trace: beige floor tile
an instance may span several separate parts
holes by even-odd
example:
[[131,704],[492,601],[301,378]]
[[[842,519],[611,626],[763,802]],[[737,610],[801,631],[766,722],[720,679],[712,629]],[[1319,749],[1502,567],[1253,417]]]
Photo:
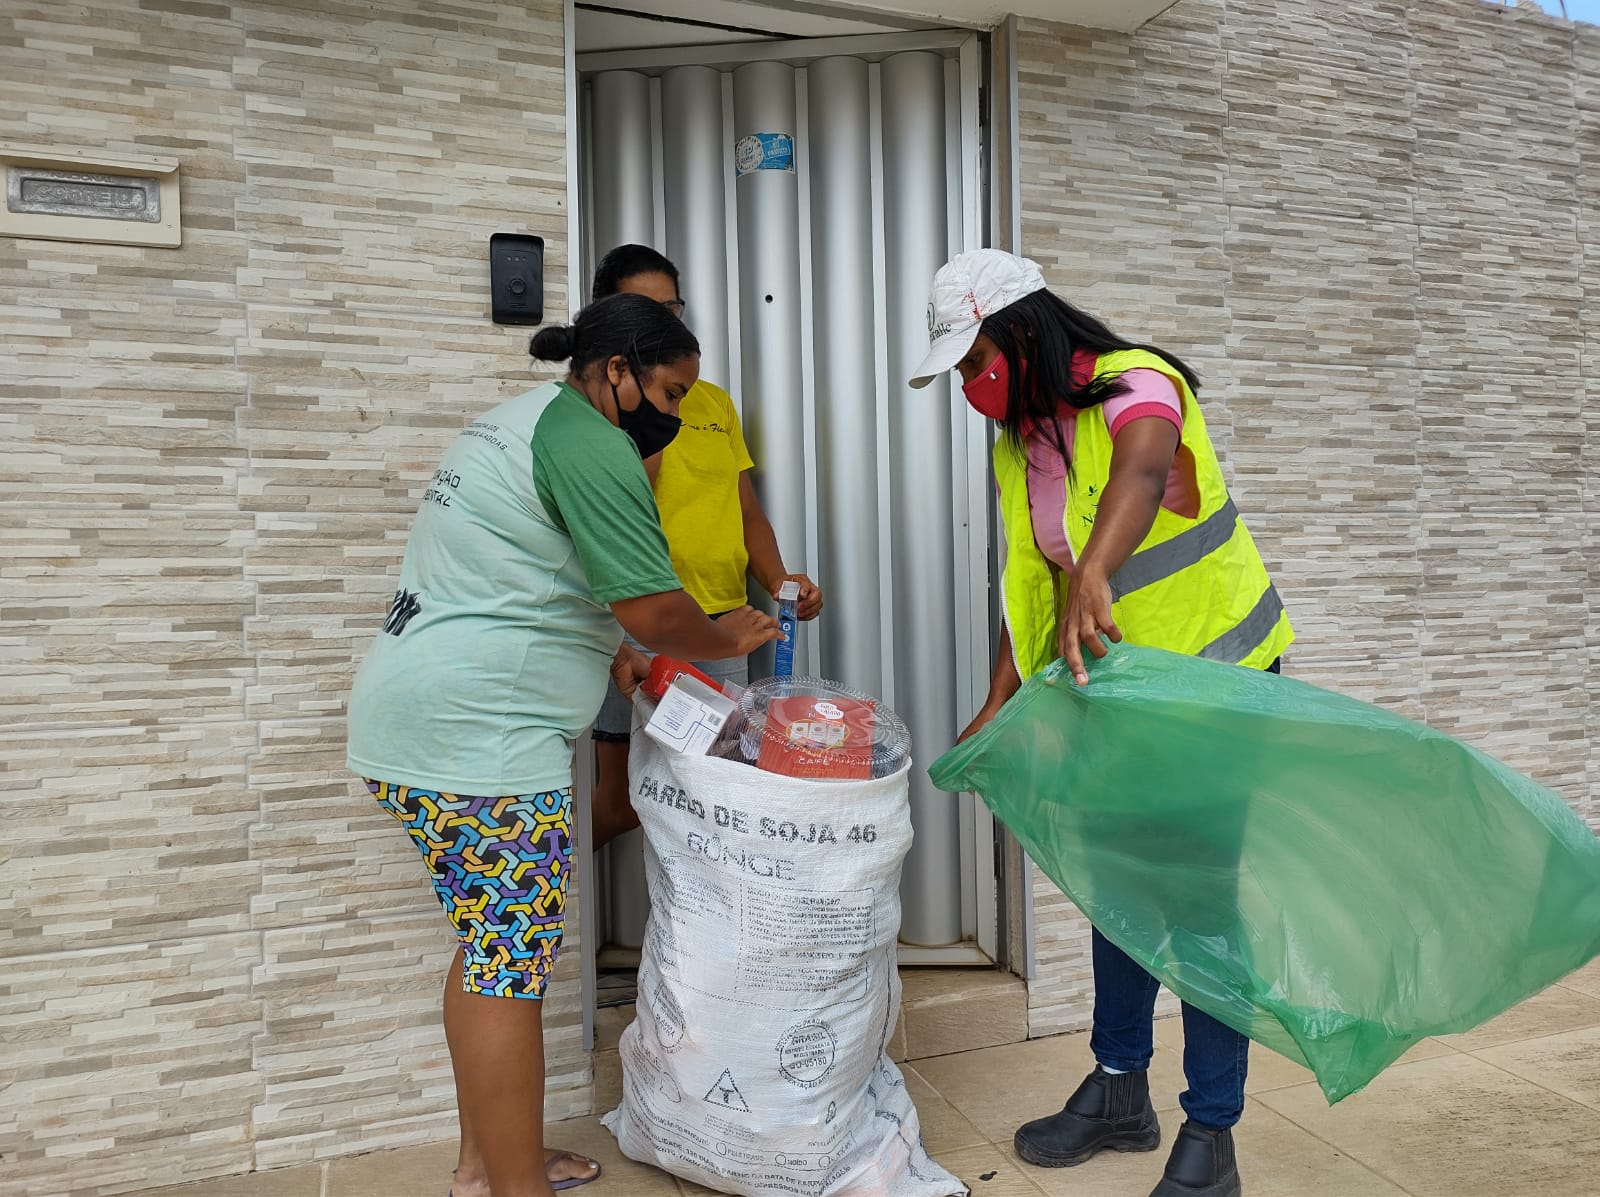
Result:
[[321,1197],[323,1165],[313,1164],[258,1173],[213,1179],[180,1186],[146,1190],[128,1197],[202,1197]]
[[[1038,1197],[1038,1191],[1030,1186],[1006,1187],[1000,1176],[1008,1171],[997,1150],[987,1143],[974,1147],[934,1154],[941,1164],[972,1187],[975,1197]],[[685,1197],[726,1197],[720,1192],[679,1178],[679,1192]],[[975,1178],[989,1172],[997,1173],[989,1182],[979,1182]],[[973,1179],[963,1175],[962,1166],[973,1172]]]
[[1591,1027],[1600,1026],[1600,998],[1558,984],[1544,991],[1468,1033],[1443,1038],[1444,1042],[1459,1050],[1475,1051],[1508,1043]]
[[[996,1149],[987,1143],[959,1150],[948,1150],[941,1154],[930,1147],[930,1151],[941,1164],[972,1187],[975,1197],[1038,1197],[1038,1191],[1030,1186],[1007,1187],[1002,1177],[1009,1172],[1015,1182],[1015,1169],[1007,1166]],[[716,1190],[678,1179],[679,1192],[686,1197],[725,1197]],[[989,1172],[995,1173],[987,1183],[976,1179]],[[973,1175],[968,1177],[962,1169],[970,1171]]]
[[[1544,1088],[1596,1109],[1600,1109],[1600,1028],[1590,1028],[1490,1048],[1474,1053],[1479,1058]],[[1600,1191],[1600,1178],[1595,1188]]]
[[1448,1056],[1457,1050],[1447,1040],[1434,1038],[1421,1041],[1408,1050],[1395,1064],[1411,1063]]
[[[1298,1085],[1315,1083],[1314,1075],[1306,1068],[1258,1044],[1253,1044],[1250,1051],[1247,1093],[1256,1094]],[[1184,1041],[1181,1018],[1161,1019],[1156,1024],[1157,1045],[1181,1056]],[[1429,1039],[1418,1043],[1401,1058],[1401,1062],[1429,1059],[1450,1054],[1455,1050],[1441,1040]]]
[[[672,1197],[679,1191],[676,1179],[659,1169],[628,1160],[621,1153],[613,1136],[594,1117],[546,1124],[545,1137],[548,1144],[585,1155],[600,1162],[604,1171],[598,1180],[573,1192],[584,1197]],[[328,1197],[342,1197],[336,1193],[330,1193]]]
[[1358,1161],[1326,1143],[1252,1099],[1235,1134],[1239,1165],[1246,1192],[1271,1197],[1405,1197],[1403,1190],[1378,1176]]
[[[1018,1159],[1008,1149],[1006,1154],[1031,1182],[1049,1197],[1146,1197],[1159,1181],[1165,1164],[1167,1143],[1164,1137],[1162,1147],[1153,1152],[1135,1153],[1102,1152],[1083,1164],[1070,1168],[1048,1169],[1036,1167]],[[1175,1131],[1176,1123],[1171,1117],[1163,1117],[1163,1131],[1166,1136]]]
[[[1319,1140],[1259,1103],[1252,1100],[1236,1133],[1242,1177],[1250,1197],[1404,1197],[1404,1191],[1379,1177],[1357,1161]],[[1050,1197],[1147,1197],[1161,1177],[1172,1141],[1181,1123],[1181,1116],[1174,1112],[1162,1116],[1163,1145],[1150,1153],[1103,1152],[1080,1166],[1066,1169],[1037,1169],[1006,1153],[1023,1173]]]
[[617,1107],[621,1103],[623,1088],[622,1066],[619,1052],[615,1049],[594,1052],[594,1065],[595,1089],[593,1109],[599,1114],[604,1114]]
[[890,1038],[887,1050],[891,1060],[897,1064],[904,1063],[908,1056],[908,1048],[904,1014],[902,1009]]
[[937,1161],[970,1188],[973,1197],[1039,1197],[1040,1191],[1018,1163],[994,1146],[986,1145],[936,1155]]
[[902,1066],[907,1088],[918,1113],[924,1145],[930,1153],[953,1152],[988,1144],[987,1138],[941,1094],[911,1066]]
[[1533,1085],[1472,1056],[1458,1053],[1396,1066],[1378,1078],[1369,1089],[1330,1109],[1314,1085],[1268,1092],[1255,1099],[1417,1197],[1501,1197],[1508,1194],[1548,1197],[1594,1197],[1600,1172],[1600,1137],[1595,1136],[1595,1111]]
[[1567,976],[1560,983],[1565,987],[1600,998],[1600,957]]
[[[1088,1036],[1079,1033],[916,1062],[916,1070],[949,1102],[994,1143],[1009,1144],[1016,1128],[1025,1122],[1057,1112],[1093,1065]],[[1174,1109],[1183,1084],[1179,1054],[1159,1048],[1152,1065],[1152,1098],[1157,1109]]]
[[334,1160],[329,1165],[327,1197],[444,1197],[449,1190],[452,1171],[457,1164],[458,1143],[448,1142],[380,1151]]

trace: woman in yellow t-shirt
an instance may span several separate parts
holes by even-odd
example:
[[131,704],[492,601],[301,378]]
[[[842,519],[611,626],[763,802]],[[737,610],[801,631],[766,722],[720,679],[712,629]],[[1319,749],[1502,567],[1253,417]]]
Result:
[[[747,604],[747,575],[774,597],[781,583],[792,580],[801,586],[796,615],[802,620],[813,620],[823,607],[822,591],[807,575],[786,570],[773,528],[761,506],[749,476],[754,465],[744,441],[736,409],[727,391],[700,379],[681,402],[682,430],[664,452],[646,460],[675,570],[685,589],[714,620]],[[612,686],[593,728],[599,766],[592,810],[594,849],[639,824],[627,794],[628,744],[632,721],[632,705]],[[624,245],[609,252],[598,265],[592,288],[593,301],[626,292],[652,298],[681,319],[684,307],[677,267],[661,253],[642,245]],[[744,657],[693,663],[714,680],[746,683],[748,663]]]

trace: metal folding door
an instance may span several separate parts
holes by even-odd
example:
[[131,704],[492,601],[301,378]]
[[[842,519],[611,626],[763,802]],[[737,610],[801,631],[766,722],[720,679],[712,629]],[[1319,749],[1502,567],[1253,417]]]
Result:
[[[634,240],[658,247],[681,266],[687,319],[705,347],[701,373],[734,394],[757,467],[757,486],[791,568],[808,570],[828,592],[824,617],[802,628],[795,667],[882,695],[912,728],[920,766],[945,747],[976,708],[987,680],[989,559],[984,426],[943,385],[912,393],[903,381],[927,348],[927,290],[935,270],[954,252],[980,244],[978,53],[974,36],[937,34],[769,47],[583,57],[586,266],[612,245]],[[919,767],[911,791],[916,838],[903,881],[905,944],[929,949],[970,943],[994,955],[992,827],[970,800],[935,792]],[[647,909],[636,842],[612,848],[601,932],[614,945],[637,946]]]

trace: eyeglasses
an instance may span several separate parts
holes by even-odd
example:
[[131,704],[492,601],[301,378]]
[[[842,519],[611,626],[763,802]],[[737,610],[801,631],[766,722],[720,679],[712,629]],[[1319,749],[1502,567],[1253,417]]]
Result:
[[686,302],[680,298],[670,301],[666,301],[661,305],[674,316],[681,319],[686,308]]

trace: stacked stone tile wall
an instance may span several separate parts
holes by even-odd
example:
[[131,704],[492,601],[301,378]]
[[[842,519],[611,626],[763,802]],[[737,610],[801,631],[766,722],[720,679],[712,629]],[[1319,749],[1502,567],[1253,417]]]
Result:
[[[1024,246],[1065,294],[1130,334],[1175,348],[1203,373],[1205,409],[1237,496],[1299,628],[1288,672],[1424,719],[1548,783],[1591,820],[1600,765],[1595,673],[1600,646],[1600,48],[1600,29],[1470,0],[1185,0],[1132,36],[1030,22],[1022,28],[1020,82]],[[1034,877],[1039,978],[1030,991],[1032,1033],[1083,1027],[1089,1014],[1088,926],[1045,878]]]
[[[560,6],[548,0],[467,4],[284,0],[18,0],[0,9],[0,140],[181,160],[185,236],[177,251],[0,239],[0,445],[4,446],[0,788],[11,844],[0,869],[0,1194],[107,1194],[450,1134],[453,1102],[435,1002],[450,941],[409,847],[350,784],[342,766],[342,706],[355,660],[381,616],[414,508],[434,459],[467,418],[527,384],[525,337],[487,321],[487,236],[506,228],[547,238],[547,308],[559,318],[566,290],[565,117]],[[1131,37],[1029,22],[1020,42],[1025,245],[1064,291],[1127,330],[1174,347],[1201,368],[1213,434],[1301,631],[1290,672],[1428,719],[1545,780],[1594,818],[1600,419],[1591,405],[1600,309],[1600,31],[1472,1],[1185,0]],[[1034,1034],[1083,1025],[1087,1012],[1086,927],[1046,881],[1035,877],[1040,974],[1030,993]],[[572,951],[548,1007],[553,1117],[584,1111],[590,1100]]]
[[[0,8],[0,141],[180,160],[184,238],[180,250],[0,239],[0,442],[4,447],[0,573],[0,792],[7,834],[0,884],[0,1193],[100,1195],[452,1134],[454,1101],[436,1004],[452,941],[409,842],[344,774],[341,712],[355,660],[381,623],[408,525],[436,456],[472,415],[527,385],[526,333],[489,322],[487,238],[504,229],[547,238],[547,310],[566,311],[566,121],[561,5],[551,0],[368,3],[356,0],[10,0]],[[574,951],[548,1004],[552,1116],[588,1109]]]

